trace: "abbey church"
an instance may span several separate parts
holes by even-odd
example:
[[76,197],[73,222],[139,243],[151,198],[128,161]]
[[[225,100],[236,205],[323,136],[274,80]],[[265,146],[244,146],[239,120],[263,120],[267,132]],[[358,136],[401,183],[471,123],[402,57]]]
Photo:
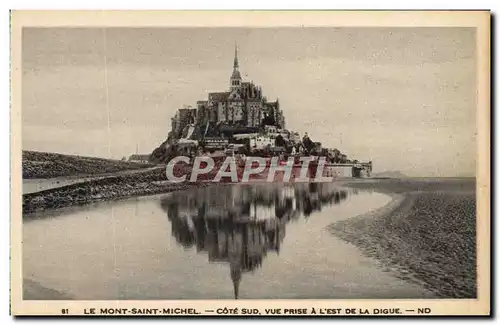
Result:
[[243,81],[239,70],[238,53],[237,47],[235,46],[233,69],[232,73],[229,79],[229,86],[227,90],[223,92],[213,92],[208,94],[208,100],[197,101],[197,108],[188,108],[180,109],[172,120],[172,128],[173,132],[182,130],[187,124],[195,122],[202,125],[209,123],[223,125],[254,128],[264,125],[273,125],[280,129],[285,129],[285,119],[278,100],[272,102],[268,102],[262,91],[261,87],[254,84],[253,82]]

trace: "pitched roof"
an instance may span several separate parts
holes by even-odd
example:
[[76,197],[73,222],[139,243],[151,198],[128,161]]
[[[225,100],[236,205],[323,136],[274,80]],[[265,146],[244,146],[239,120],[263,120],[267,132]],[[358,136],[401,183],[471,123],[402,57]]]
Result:
[[226,101],[229,95],[229,92],[217,92],[215,93],[209,93],[209,100],[218,101]]

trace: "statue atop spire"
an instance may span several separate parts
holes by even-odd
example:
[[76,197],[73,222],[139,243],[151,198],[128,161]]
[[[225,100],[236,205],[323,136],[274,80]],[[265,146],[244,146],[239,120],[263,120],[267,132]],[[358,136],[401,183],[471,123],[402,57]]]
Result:
[[238,54],[237,49],[237,44],[235,41],[235,54],[234,58],[233,71],[230,80],[230,90],[232,91],[240,88],[241,86],[241,79],[242,81],[241,75],[239,71],[239,66],[237,54]]
[[235,69],[235,70],[239,68],[238,59],[237,53],[238,54],[237,48],[237,44],[235,41],[235,51],[234,62],[233,69]]

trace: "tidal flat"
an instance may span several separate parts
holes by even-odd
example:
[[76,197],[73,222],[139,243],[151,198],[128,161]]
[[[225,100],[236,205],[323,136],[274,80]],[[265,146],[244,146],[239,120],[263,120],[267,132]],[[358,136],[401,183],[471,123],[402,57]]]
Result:
[[474,178],[432,179],[408,178],[406,179],[376,179],[347,182],[346,186],[357,189],[370,190],[391,195],[394,200],[386,206],[356,217],[334,223],[330,227],[333,234],[347,242],[356,245],[365,255],[376,258],[384,268],[397,274],[400,278],[421,284],[442,298],[477,298],[476,235],[476,195]]

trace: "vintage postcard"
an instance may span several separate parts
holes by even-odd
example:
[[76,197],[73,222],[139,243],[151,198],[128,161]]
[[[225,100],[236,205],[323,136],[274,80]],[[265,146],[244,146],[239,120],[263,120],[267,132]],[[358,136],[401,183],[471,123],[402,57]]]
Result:
[[161,316],[320,316],[391,316],[490,315],[490,12],[484,11],[15,11],[11,12],[11,202],[11,311],[13,315]]

